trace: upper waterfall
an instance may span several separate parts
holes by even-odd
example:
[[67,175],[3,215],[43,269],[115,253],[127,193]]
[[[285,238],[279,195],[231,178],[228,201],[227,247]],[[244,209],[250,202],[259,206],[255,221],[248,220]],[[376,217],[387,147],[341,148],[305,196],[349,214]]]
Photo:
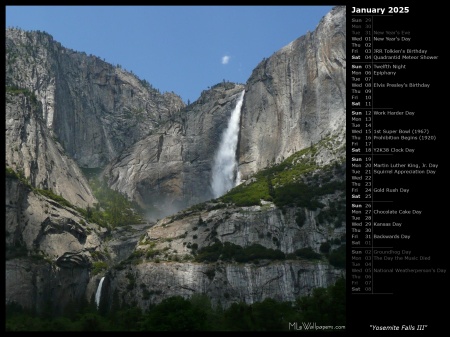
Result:
[[227,127],[223,133],[219,147],[214,159],[212,171],[211,187],[214,197],[219,197],[236,185],[236,178],[239,176],[237,172],[237,164],[236,153],[240,123],[240,115],[245,91],[242,91],[233,110]]

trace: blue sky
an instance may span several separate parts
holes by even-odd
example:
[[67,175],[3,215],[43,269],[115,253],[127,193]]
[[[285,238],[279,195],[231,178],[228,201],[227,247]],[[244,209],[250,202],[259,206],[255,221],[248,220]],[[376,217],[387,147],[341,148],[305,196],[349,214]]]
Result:
[[132,72],[162,92],[171,91],[179,95],[186,103],[195,101],[200,95],[201,91],[224,80],[240,83],[245,83],[258,63],[295,39],[316,28],[321,18],[332,9],[332,6],[6,6],[6,27],[16,27],[26,30],[38,30],[47,32],[65,47],[97,56],[114,65],[119,64],[122,68]]

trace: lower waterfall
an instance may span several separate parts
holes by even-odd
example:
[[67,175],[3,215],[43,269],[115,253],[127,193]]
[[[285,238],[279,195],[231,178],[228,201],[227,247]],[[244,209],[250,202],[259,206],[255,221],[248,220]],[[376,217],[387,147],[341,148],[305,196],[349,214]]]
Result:
[[105,278],[106,277],[102,277],[99,283],[96,293],[95,297],[95,301],[97,305],[97,309],[99,307],[101,295],[102,285]]

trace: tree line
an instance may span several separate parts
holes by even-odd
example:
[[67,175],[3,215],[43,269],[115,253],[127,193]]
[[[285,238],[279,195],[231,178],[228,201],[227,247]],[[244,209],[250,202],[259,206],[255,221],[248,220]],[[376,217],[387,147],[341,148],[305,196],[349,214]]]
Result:
[[213,307],[209,298],[202,294],[195,294],[189,298],[174,296],[165,299],[158,304],[150,306],[147,310],[143,310],[136,306],[119,306],[113,299],[113,307],[109,310],[96,307],[95,303],[85,303],[79,307],[72,303],[58,315],[52,315],[47,311],[37,314],[25,309],[14,303],[6,304],[6,331],[286,331],[290,330],[296,322],[298,327],[303,323],[314,322],[318,325],[327,326],[345,325],[346,319],[346,295],[345,278],[339,278],[335,284],[325,288],[315,288],[310,295],[299,297],[293,302],[283,302],[268,298],[260,302],[249,304],[242,302],[236,302],[224,310],[220,305]]

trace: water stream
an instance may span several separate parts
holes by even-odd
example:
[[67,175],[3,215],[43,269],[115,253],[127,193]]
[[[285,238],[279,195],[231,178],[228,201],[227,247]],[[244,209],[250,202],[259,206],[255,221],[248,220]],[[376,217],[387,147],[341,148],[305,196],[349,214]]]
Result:
[[223,133],[219,147],[214,159],[212,171],[211,187],[214,197],[216,198],[224,194],[238,183],[239,175],[237,171],[237,161],[236,154],[238,139],[240,124],[240,115],[245,91],[242,91],[233,110],[227,127]]
[[101,295],[102,285],[105,278],[106,277],[102,277],[99,283],[96,293],[95,297],[95,301],[97,305],[97,309],[99,307]]

